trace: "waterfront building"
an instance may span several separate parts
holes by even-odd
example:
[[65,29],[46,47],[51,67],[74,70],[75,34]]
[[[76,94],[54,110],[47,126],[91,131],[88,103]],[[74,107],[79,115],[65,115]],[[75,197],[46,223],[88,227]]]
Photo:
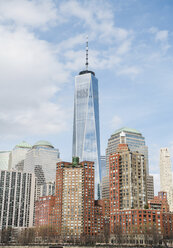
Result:
[[[102,186],[102,197],[107,198],[109,198],[109,189],[108,191],[109,185],[109,158],[110,154],[115,153],[118,146],[121,142],[126,143],[129,147],[130,151],[135,152],[139,152],[139,153],[144,155],[145,159],[146,167],[147,178],[149,175],[148,156],[148,148],[145,143],[145,139],[140,132],[135,129],[130,128],[126,127],[124,127],[115,131],[111,136],[108,141],[108,144],[106,150],[106,175],[103,179]],[[153,189],[149,188],[149,198],[151,194],[151,191],[154,191],[154,187],[153,185]],[[151,177],[148,179],[151,181]],[[150,182],[150,185],[151,187],[151,183]]]
[[88,70],[88,43],[87,41],[86,58],[86,70],[80,72],[78,76],[75,77],[75,83],[74,106],[74,111],[73,134],[73,149],[72,151],[73,157],[79,157],[81,161],[93,161],[95,165],[95,197],[96,199],[100,198],[100,141],[99,118],[99,102],[98,85],[98,81],[96,77],[94,72]]
[[35,197],[36,179],[34,174],[30,173],[25,173],[17,171],[0,170],[0,228],[1,230],[9,227],[16,228],[32,227],[34,219],[34,203]]
[[[58,149],[55,149],[53,145],[47,141],[39,141],[33,145],[32,149],[31,149],[27,152],[26,157],[24,161],[24,171],[36,174],[38,186],[43,185],[54,180],[55,180],[56,170],[56,163],[61,160],[60,159],[60,154]],[[38,191],[40,192],[39,186]]]
[[12,151],[11,151],[9,159],[9,169],[16,169],[16,167],[19,163],[23,162],[25,158],[27,153],[32,147],[31,145],[24,141],[16,145]]
[[0,170],[8,170],[9,166],[9,159],[10,151],[0,151]]
[[172,176],[172,172],[170,154],[168,148],[161,148],[160,151],[160,185],[161,191],[163,191],[167,192],[168,201],[169,207],[170,205],[170,210],[173,211],[173,189]]
[[[137,241],[138,245],[141,238],[144,245],[149,238],[155,239],[157,234],[157,239],[170,238],[172,234],[173,228],[173,213],[165,212],[159,211],[161,210],[141,209],[129,209],[128,211],[120,210],[115,213],[113,223],[111,220],[110,231],[112,235],[110,236],[114,237],[117,235],[119,239],[124,237],[121,235],[125,235],[126,239],[126,243],[128,243],[128,239],[129,239],[133,238],[133,242],[137,237],[138,243]],[[143,238],[140,237],[143,236]]]
[[144,208],[147,202],[146,181],[146,166],[145,162],[144,155],[137,152],[133,152],[129,149],[127,144],[119,144],[116,152],[109,156],[109,170],[110,192],[110,214],[111,222],[115,221],[114,220],[114,215],[117,210],[138,209]]
[[148,200],[148,205],[149,209],[160,210],[163,212],[169,212],[169,205],[167,199],[167,193],[165,192],[158,192],[158,196],[154,196],[154,199],[150,200]]
[[61,162],[57,163],[56,180],[56,193],[55,206],[57,225],[57,231],[59,235],[68,239],[72,238],[79,239],[83,233],[84,235],[90,236],[94,235],[94,180],[94,163],[86,161],[79,162],[79,158],[74,157],[72,163],[66,162]]
[[56,226],[55,217],[54,206],[55,208],[55,196],[49,195],[50,196],[39,197],[35,204],[35,226],[43,226],[52,227],[52,229]]

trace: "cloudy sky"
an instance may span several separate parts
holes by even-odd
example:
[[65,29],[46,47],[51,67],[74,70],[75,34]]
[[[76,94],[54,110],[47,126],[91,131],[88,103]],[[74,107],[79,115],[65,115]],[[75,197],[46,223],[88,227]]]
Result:
[[41,139],[49,140],[55,147],[59,148],[62,160],[71,160],[72,140],[73,110],[74,78],[85,66],[85,41],[87,34],[89,38],[89,69],[94,70],[99,81],[100,115],[101,150],[104,155],[108,139],[115,130],[123,126],[134,128],[142,132],[149,149],[150,173],[155,176],[155,189],[159,191],[159,148],[167,146],[170,150],[172,158],[173,156],[173,56],[173,1],[169,0],[110,0],[106,1],[98,0],[94,1],[22,0],[0,0],[0,150],[10,150],[18,143],[24,140],[32,144]]

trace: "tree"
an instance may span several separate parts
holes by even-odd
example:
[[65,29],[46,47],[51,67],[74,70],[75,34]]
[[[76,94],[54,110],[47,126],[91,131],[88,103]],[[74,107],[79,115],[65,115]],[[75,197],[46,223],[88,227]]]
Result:
[[114,237],[116,241],[116,243],[120,245],[120,243],[121,245],[123,241],[122,226],[119,224],[115,225],[114,226]]
[[1,230],[1,238],[0,239],[2,244],[9,244],[11,240],[12,236],[12,227],[8,227]]

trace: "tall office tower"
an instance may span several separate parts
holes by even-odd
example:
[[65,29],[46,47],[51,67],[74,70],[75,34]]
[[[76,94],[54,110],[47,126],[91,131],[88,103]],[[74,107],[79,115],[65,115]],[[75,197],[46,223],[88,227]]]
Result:
[[56,178],[56,193],[55,206],[57,225],[57,231],[59,235],[68,239],[72,237],[79,239],[82,234],[88,235],[90,236],[94,235],[94,163],[92,162],[84,161],[79,163],[79,158],[74,157],[72,163],[65,162],[61,162],[57,163]]
[[32,147],[32,146],[24,141],[16,145],[12,151],[11,150],[9,161],[9,169],[16,169],[16,166],[24,160],[26,156],[26,154]]
[[147,199],[150,200],[154,199],[154,183],[153,176],[149,175],[147,177]]
[[100,142],[99,119],[99,104],[98,85],[98,81],[96,77],[94,72],[88,70],[88,43],[87,41],[86,52],[86,70],[80,72],[78,76],[75,77],[75,83],[74,106],[74,111],[73,134],[73,152],[72,150],[73,157],[79,157],[81,161],[87,160],[88,161],[93,161],[95,165],[95,199],[99,198],[100,172]]
[[59,158],[60,155],[59,150],[54,148],[53,145],[46,141],[39,141],[27,152],[26,157],[24,161],[24,171],[36,174],[38,186],[40,186],[52,181],[55,180],[56,168],[56,163],[61,160]]
[[8,170],[9,166],[9,159],[10,151],[0,151],[0,170]]
[[171,161],[169,152],[168,148],[161,148],[160,151],[160,185],[161,191],[163,191],[167,192],[168,201],[170,208],[171,211],[173,211],[173,191],[172,174]]
[[138,131],[137,130],[125,127],[124,127],[120,129],[119,129],[114,133],[111,136],[108,141],[108,143],[106,151],[106,168],[107,174],[105,178],[103,178],[102,191],[102,197],[106,198],[110,198],[108,194],[107,196],[109,184],[108,186],[109,178],[109,155],[116,152],[116,150],[120,142],[128,144],[130,151],[134,151],[134,152],[138,151],[139,153],[144,154],[146,162],[146,169],[147,175],[149,175],[148,160],[148,148],[145,144],[145,140],[141,133]]
[[0,170],[0,230],[9,227],[15,228],[29,227],[33,226],[34,211],[35,189],[36,179],[34,174],[15,171]]
[[100,166],[101,176],[101,180],[102,182],[102,178],[106,175],[106,156],[100,156]]
[[137,152],[130,151],[127,144],[119,144],[116,153],[110,155],[109,163],[110,195],[110,218],[112,219],[114,214],[117,210],[136,209],[143,209],[147,202],[146,181],[146,166],[145,162],[144,155]]

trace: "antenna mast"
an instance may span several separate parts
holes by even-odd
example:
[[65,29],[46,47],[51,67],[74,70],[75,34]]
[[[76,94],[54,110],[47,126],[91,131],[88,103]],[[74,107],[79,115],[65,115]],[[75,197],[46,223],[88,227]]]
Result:
[[86,67],[86,71],[88,71],[88,35],[86,38],[86,65],[85,63]]

